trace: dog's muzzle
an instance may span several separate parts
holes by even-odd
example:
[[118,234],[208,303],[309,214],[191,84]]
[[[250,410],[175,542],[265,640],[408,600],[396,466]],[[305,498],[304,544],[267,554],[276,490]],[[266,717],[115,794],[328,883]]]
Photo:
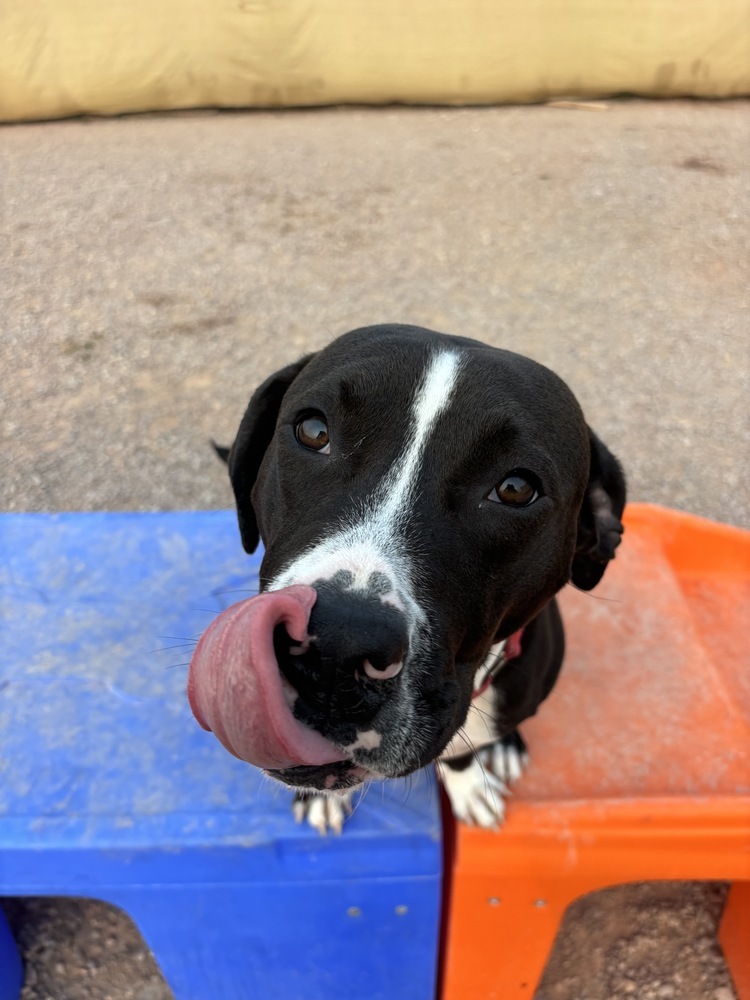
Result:
[[[369,725],[385,701],[389,684],[401,671],[409,643],[401,611],[378,602],[374,609],[370,600],[319,581],[315,587],[296,585],[269,592],[231,606],[215,619],[201,637],[191,660],[187,692],[194,715],[203,728],[214,732],[225,748],[240,759],[273,772],[292,785],[291,775],[320,770],[322,787],[343,787],[345,778],[361,781],[364,775],[351,773],[352,753],[358,730]],[[332,774],[341,777],[332,786]]]

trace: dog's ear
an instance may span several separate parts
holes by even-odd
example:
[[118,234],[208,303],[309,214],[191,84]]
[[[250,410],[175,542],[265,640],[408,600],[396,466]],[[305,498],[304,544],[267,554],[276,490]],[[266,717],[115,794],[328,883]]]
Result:
[[[271,442],[283,398],[290,385],[314,355],[309,354],[272,375],[254,392],[243,417],[235,440],[227,456],[231,484],[234,492],[243,547],[250,553],[254,552],[259,542],[259,534],[256,516],[251,502],[251,493],[266,451]],[[216,448],[220,455],[225,450]]]
[[610,560],[614,558],[616,549],[620,542],[623,530],[621,519],[626,499],[626,485],[624,473],[617,459],[589,428],[590,450],[591,454],[589,480],[579,516],[576,548],[572,564],[571,580],[577,588],[587,591],[593,588],[601,579]]
[[217,456],[226,464],[228,464],[230,452],[230,448],[219,444],[212,439],[211,438],[211,443]]

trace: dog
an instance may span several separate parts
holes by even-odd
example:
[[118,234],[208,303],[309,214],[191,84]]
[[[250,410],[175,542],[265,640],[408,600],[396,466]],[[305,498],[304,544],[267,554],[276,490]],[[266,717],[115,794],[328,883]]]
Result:
[[231,449],[216,447],[228,464],[243,546],[251,554],[263,540],[259,596],[225,611],[202,637],[191,664],[188,692],[195,716],[234,753],[295,790],[294,814],[323,832],[341,830],[354,788],[370,780],[404,776],[435,762],[457,818],[490,829],[501,824],[508,787],[520,777],[529,757],[518,728],[550,694],[563,663],[564,632],[555,594],[568,583],[587,591],[599,582],[621,539],[627,485],[619,462],[588,426],[573,394],[556,374],[526,357],[473,340],[403,325],[358,328],[270,376],[252,395]]

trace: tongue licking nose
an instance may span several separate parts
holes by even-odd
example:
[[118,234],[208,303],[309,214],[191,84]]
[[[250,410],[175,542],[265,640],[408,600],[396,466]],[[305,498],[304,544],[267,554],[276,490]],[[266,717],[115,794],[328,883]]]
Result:
[[319,765],[345,760],[346,756],[321,735],[295,719],[287,703],[273,645],[274,628],[283,623],[291,639],[301,643],[306,639],[310,614],[318,595],[310,586],[296,585],[278,591],[268,592],[234,605],[220,614],[205,631],[194,652],[190,665],[187,692],[192,711],[202,727],[213,732],[224,746],[235,756],[259,767],[271,770],[300,765]]

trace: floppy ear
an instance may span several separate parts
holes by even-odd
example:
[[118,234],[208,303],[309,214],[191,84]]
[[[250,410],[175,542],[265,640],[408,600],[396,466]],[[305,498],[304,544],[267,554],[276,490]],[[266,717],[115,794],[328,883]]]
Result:
[[579,516],[576,548],[572,564],[571,578],[574,585],[582,590],[590,590],[600,581],[610,560],[614,558],[616,549],[620,542],[623,529],[621,519],[626,499],[626,484],[623,471],[617,459],[589,428],[591,458],[589,480]]
[[[235,496],[240,530],[243,546],[248,553],[254,552],[259,542],[259,535],[256,516],[251,502],[251,493],[266,451],[272,440],[282,400],[290,385],[314,355],[310,354],[270,376],[253,394],[243,417],[234,443],[226,456],[231,483]],[[224,449],[216,448],[222,458]]]
[[219,444],[212,439],[210,440],[215,452],[221,461],[222,461],[227,465],[229,460],[230,448]]

